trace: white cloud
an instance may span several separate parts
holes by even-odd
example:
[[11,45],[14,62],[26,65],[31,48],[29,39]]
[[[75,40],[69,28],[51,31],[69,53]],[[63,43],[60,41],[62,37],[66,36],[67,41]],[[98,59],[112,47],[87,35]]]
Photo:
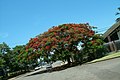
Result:
[[9,36],[8,33],[0,33],[0,38],[7,38]]

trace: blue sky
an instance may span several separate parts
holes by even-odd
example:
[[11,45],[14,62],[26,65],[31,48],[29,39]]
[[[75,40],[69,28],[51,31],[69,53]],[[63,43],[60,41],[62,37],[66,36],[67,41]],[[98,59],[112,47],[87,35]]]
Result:
[[115,23],[115,19],[118,17],[114,14],[118,11],[117,8],[120,7],[120,0],[0,0],[0,43],[5,42],[11,47],[11,48],[16,46],[17,45],[21,45],[26,44],[29,40],[37,35],[46,31],[53,26],[59,25],[65,23],[88,23],[93,26],[97,26],[98,27],[98,31],[103,33],[104,32],[112,25]]

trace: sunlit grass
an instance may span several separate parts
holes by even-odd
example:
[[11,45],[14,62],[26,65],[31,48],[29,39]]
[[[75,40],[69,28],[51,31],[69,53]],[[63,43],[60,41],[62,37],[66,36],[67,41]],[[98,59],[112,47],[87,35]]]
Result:
[[97,59],[94,60],[89,63],[93,62],[97,62],[105,60],[114,58],[119,57],[120,57],[120,52],[115,52],[117,53],[113,53],[104,57]]

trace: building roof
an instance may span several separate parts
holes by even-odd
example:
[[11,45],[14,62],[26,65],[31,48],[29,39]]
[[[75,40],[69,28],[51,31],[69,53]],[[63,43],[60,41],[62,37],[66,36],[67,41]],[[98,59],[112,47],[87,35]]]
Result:
[[116,29],[120,26],[120,21],[117,22],[106,31],[103,35],[104,40],[107,36],[108,36]]

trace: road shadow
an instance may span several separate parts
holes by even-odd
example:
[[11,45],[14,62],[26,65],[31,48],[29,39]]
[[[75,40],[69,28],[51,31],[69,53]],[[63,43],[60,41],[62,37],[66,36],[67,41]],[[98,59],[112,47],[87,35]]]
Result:
[[55,67],[49,70],[43,70],[29,75],[28,75],[24,77],[32,76],[45,73],[49,72],[50,73],[57,71],[61,71],[66,69],[69,68],[79,65],[81,64],[77,63],[72,63],[70,64],[71,65],[67,64],[61,66]]

